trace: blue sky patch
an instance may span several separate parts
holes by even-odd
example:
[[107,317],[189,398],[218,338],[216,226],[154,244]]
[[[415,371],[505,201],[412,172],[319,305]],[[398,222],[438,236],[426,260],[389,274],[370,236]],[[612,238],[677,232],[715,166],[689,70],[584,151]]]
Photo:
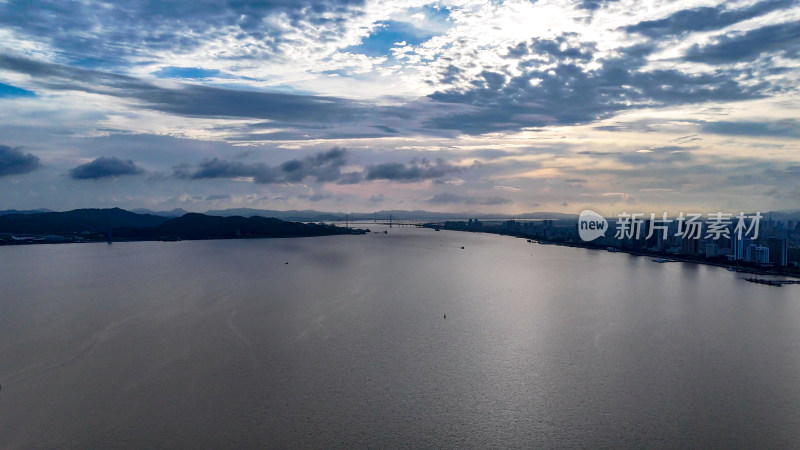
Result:
[[33,97],[37,95],[34,92],[30,91],[10,85],[2,83],[0,83],[0,98],[17,97]]
[[396,43],[405,41],[409,45],[417,45],[429,39],[435,35],[425,30],[418,29],[408,22],[390,21],[379,22],[378,26],[371,35],[363,39],[361,44],[345,48],[344,51],[356,54],[363,54],[372,57],[384,56],[390,53],[390,50]]
[[[426,5],[422,7],[421,6],[420,11],[424,13],[427,19],[432,21],[439,22],[445,22],[450,15],[451,11],[445,7],[437,7],[430,5]],[[410,10],[414,12],[414,9]]]
[[152,73],[152,74],[160,78],[177,78],[192,79],[215,78],[228,78],[231,76],[215,69],[206,69],[190,67],[164,67]]

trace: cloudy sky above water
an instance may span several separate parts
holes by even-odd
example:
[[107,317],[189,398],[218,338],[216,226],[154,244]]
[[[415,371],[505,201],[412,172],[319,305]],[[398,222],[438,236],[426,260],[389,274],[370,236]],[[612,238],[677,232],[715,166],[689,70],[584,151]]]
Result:
[[728,212],[800,209],[800,3],[788,0],[736,1],[645,1],[611,0],[540,1],[200,0],[182,1],[0,0],[0,209],[103,207],[204,210],[238,207],[340,211],[403,209],[513,213],[536,211],[578,212],[587,206],[610,215],[624,210]]

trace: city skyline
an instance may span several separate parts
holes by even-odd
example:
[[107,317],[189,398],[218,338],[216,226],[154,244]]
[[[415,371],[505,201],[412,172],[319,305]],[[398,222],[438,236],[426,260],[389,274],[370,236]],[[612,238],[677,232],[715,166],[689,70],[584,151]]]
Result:
[[4,193],[0,209],[111,207],[200,211],[231,208],[338,211],[415,210],[508,214],[548,211],[576,214],[587,207],[612,217],[619,211],[774,211],[800,209],[800,135],[798,81],[800,77],[800,5],[782,0],[732,2],[524,1],[361,2],[357,1],[272,2],[28,2],[0,0],[0,188]]

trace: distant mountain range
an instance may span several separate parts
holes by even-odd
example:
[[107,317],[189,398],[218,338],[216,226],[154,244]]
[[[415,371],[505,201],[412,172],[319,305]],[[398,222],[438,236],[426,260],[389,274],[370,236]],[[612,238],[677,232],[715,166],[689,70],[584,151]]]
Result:
[[95,233],[105,233],[116,228],[145,228],[158,226],[169,219],[147,214],[138,214],[118,208],[111,209],[81,209],[64,212],[51,212],[19,214],[9,214],[0,216],[0,233],[51,234],[66,234],[90,232]]
[[180,217],[188,213],[188,211],[178,208],[168,211],[154,211],[147,209],[141,208],[133,209],[130,211],[139,214],[147,214],[171,218],[176,217]]
[[34,214],[52,212],[54,211],[47,209],[23,210],[18,210],[12,209],[10,210],[0,210],[0,216],[12,214]]
[[139,214],[117,208],[107,209],[81,209],[63,212],[15,213],[0,216],[0,235],[0,241],[7,243],[33,242],[19,236],[46,236],[49,241],[98,241],[112,235],[114,240],[157,240],[206,239],[316,236],[357,233],[358,231],[342,227],[285,221],[273,218],[230,216],[226,217],[189,213],[173,218],[152,214]]
[[345,220],[345,213],[333,213],[310,210],[291,210],[287,211],[265,210],[246,208],[235,208],[237,209],[213,210],[209,210],[204,214],[216,216],[268,217],[292,221],[315,222]]

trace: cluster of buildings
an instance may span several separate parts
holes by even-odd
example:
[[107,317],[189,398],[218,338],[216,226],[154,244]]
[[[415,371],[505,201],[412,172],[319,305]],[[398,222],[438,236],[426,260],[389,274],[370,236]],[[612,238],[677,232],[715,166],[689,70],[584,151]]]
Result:
[[720,262],[767,267],[800,267],[800,221],[774,221],[764,218],[760,222],[757,236],[743,234],[737,235],[732,224],[716,239],[706,236],[706,227],[696,238],[680,236],[678,223],[674,220],[660,230],[650,233],[651,224],[649,220],[643,220],[635,224],[630,236],[617,237],[614,232],[618,224],[613,220],[609,220],[607,234],[591,242],[585,242],[580,239],[576,220],[528,220],[480,221],[472,219],[465,221],[449,221],[442,224],[445,229],[468,231],[480,231],[512,235],[550,242],[565,243],[631,251],[678,256],[690,259],[706,259]]

